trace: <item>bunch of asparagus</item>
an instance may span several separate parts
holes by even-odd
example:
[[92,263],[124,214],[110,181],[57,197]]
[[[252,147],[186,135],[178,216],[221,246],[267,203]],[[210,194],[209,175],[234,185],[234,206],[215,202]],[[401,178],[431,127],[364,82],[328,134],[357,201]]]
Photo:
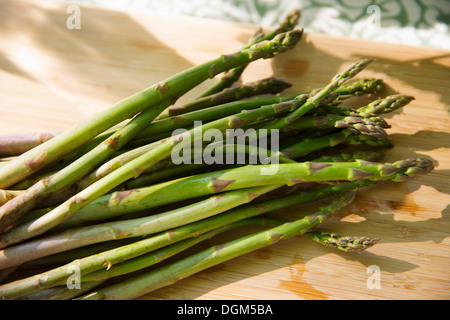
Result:
[[[394,147],[386,130],[390,127],[381,115],[403,107],[413,100],[412,96],[395,95],[373,101],[357,108],[345,106],[351,97],[382,92],[385,83],[379,79],[364,79],[347,83],[371,63],[373,59],[358,60],[336,75],[322,88],[294,94],[283,94],[289,83],[274,77],[240,85],[241,75],[249,64],[258,59],[271,59],[295,47],[304,32],[297,27],[301,13],[294,9],[272,32],[265,34],[260,28],[241,50],[192,67],[135,94],[66,131],[0,137],[0,153],[4,159],[0,165],[0,297],[4,299],[133,299],[230,259],[297,235],[303,235],[323,245],[348,252],[364,250],[378,242],[377,238],[348,236],[316,230],[316,226],[335,213],[345,209],[353,200],[358,190],[387,180],[399,182],[432,171],[433,165],[429,159],[401,159],[392,163],[381,162],[383,148]],[[248,231],[244,236],[189,254],[200,243],[236,228]],[[215,85],[189,102],[179,105],[177,100],[206,80],[220,76]],[[295,219],[269,215],[274,211],[307,203],[316,209],[312,212],[301,212]],[[231,130],[246,132],[244,138],[266,141],[266,146],[228,143]],[[176,151],[193,160],[179,163],[172,157]],[[214,143],[205,144],[205,136],[214,131]],[[233,162],[207,161],[212,159],[241,159]],[[276,163],[276,175],[268,173]]]

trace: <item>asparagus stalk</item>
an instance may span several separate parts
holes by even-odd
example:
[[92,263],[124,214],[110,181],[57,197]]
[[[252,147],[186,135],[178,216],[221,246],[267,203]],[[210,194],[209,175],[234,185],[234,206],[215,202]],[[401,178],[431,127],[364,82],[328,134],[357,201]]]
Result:
[[322,100],[326,98],[337,89],[346,81],[352,78],[368,66],[368,65],[375,60],[367,58],[359,60],[352,64],[348,66],[345,70],[334,76],[329,84],[312,96],[300,107],[291,113],[285,116],[275,123],[270,126],[272,128],[282,128],[287,126],[294,121],[305,114],[313,109],[318,107],[322,101]]
[[[229,191],[244,188],[268,185],[290,185],[307,181],[333,181],[337,180],[350,181],[364,179],[372,181],[385,180],[402,181],[408,177],[429,172],[434,168],[431,161],[427,159],[406,159],[389,164],[374,163],[358,160],[354,162],[326,163],[311,162],[297,163],[277,164],[277,175],[266,175],[262,169],[269,171],[275,169],[270,165],[263,165],[247,166],[192,176],[136,190],[118,191],[105,196],[78,212],[77,219],[87,219],[111,217],[134,211],[142,210],[161,205],[214,193]],[[0,235],[0,243],[2,248],[31,238],[36,224],[39,228],[42,221],[46,222],[46,216],[55,211],[54,210],[35,220],[16,227]],[[20,246],[11,248],[0,251],[0,267],[5,260],[5,268],[8,264],[8,260],[12,260],[13,252],[17,252],[16,256],[21,256]],[[31,245],[35,242],[27,242]]]
[[[191,175],[196,173],[214,170],[219,165],[223,164],[222,162],[218,163],[208,163],[204,158],[197,162],[195,158],[192,163],[186,164],[175,165],[171,160],[167,161],[167,166],[161,170],[146,172],[137,178],[127,181],[126,186],[129,189],[133,189],[151,185],[157,183],[182,176],[183,175]],[[257,160],[252,165],[264,162],[273,161],[271,162],[277,161],[277,163],[294,163],[297,162],[288,158],[280,152],[273,153],[267,149],[243,145],[236,145],[218,144],[218,146],[214,147],[214,152],[221,155],[224,160],[228,153],[232,153],[237,159],[233,162],[242,165],[246,163],[240,163],[240,160],[245,160],[246,157]],[[119,185],[115,190],[124,190],[124,185]],[[258,159],[263,160],[258,162]]]
[[[315,175],[309,177],[307,173],[295,173],[296,170],[289,172],[280,170],[292,169],[296,166],[286,166],[281,164],[276,177],[261,174],[260,166],[254,166],[228,169],[181,178],[171,182],[160,183],[152,186],[135,189],[131,188],[139,186],[140,181],[126,183],[122,186],[125,191],[117,191],[101,198],[81,210],[74,216],[66,221],[62,226],[83,224],[87,221],[101,220],[133,212],[147,209],[192,198],[204,196],[211,193],[250,187],[256,184],[277,183],[289,185],[305,181],[318,181]],[[412,165],[423,169],[424,174],[432,170],[432,164],[427,160],[417,159],[417,164]],[[329,176],[329,180],[347,180],[352,179],[347,177],[343,179]],[[399,161],[400,166],[405,165],[411,160]],[[356,166],[351,171],[362,173]],[[400,175],[391,177],[397,179],[403,177]],[[299,166],[309,166],[305,162]],[[357,161],[352,163],[364,163],[364,161]],[[413,176],[412,172],[408,172],[408,176]],[[319,178],[320,181],[326,181],[327,177],[323,180]],[[129,192],[136,189],[137,192]],[[187,193],[182,191],[191,190]]]
[[17,156],[37,146],[54,137],[58,133],[50,132],[32,132],[34,133],[16,134],[12,134],[4,135],[0,136],[0,157],[8,157]]
[[230,128],[236,128],[245,124],[251,123],[260,118],[286,111],[290,109],[294,108],[298,105],[294,101],[273,105],[265,106],[251,112],[242,112],[241,114],[214,121],[179,135],[173,136],[162,143],[156,148],[131,161],[108,175],[92,184],[77,194],[67,200],[50,212],[36,220],[33,224],[29,226],[26,232],[20,231],[22,240],[28,239],[49,230],[68,218],[94,200],[126,181],[141,174],[152,165],[168,157],[177,145],[182,146],[191,144],[192,137],[202,136],[203,132],[211,128],[223,131]]
[[[279,187],[279,185],[269,185],[240,190],[236,190],[214,196],[196,203],[162,213],[142,218],[132,219],[121,221],[107,222],[93,226],[82,227],[72,230],[69,238],[66,231],[64,231],[56,235],[26,242],[3,250],[0,259],[0,269],[8,268],[25,262],[60,252],[100,242],[147,235],[163,231],[218,214],[237,206],[251,201],[255,198]],[[41,250],[37,250],[43,241],[48,244]]]
[[188,69],[137,93],[119,102],[112,107],[100,112],[84,122],[62,133],[16,158],[0,168],[0,188],[6,188],[35,172],[93,138],[100,133],[120,122],[166,99],[170,99],[196,86],[207,79],[211,78],[220,73],[246,63],[259,59],[271,58],[277,54],[293,48],[302,36],[302,30],[296,30],[277,35],[273,40],[260,42],[248,48],[229,55],[223,55],[215,59]]
[[[195,121],[211,121],[223,117],[229,116],[242,111],[257,108],[261,106],[278,103],[291,100],[297,97],[299,104],[303,103],[313,93],[307,93],[303,94],[295,94],[276,97],[265,97],[233,102],[202,110],[195,111],[178,116],[168,118],[153,122],[138,136],[151,136],[163,132],[169,132],[182,127],[193,125]],[[93,173],[91,174],[86,183],[82,183],[82,185],[87,185],[111,172],[125,163],[153,148],[157,145],[157,141],[146,146],[141,147],[119,156],[109,161],[103,165]],[[338,88],[336,92],[343,95],[369,93],[380,87],[379,80],[369,79],[364,79]]]
[[149,267],[167,259],[195,245],[218,235],[236,228],[239,228],[258,225],[259,226],[274,226],[282,223],[280,219],[266,218],[254,218],[244,220],[227,225],[191,238],[186,239],[162,248],[150,253],[142,255],[132,259],[113,265],[108,268],[95,271],[82,276],[76,281],[80,281],[80,288],[76,290],[64,290],[64,287],[58,286],[40,291],[26,296],[20,299],[23,300],[45,299],[48,300],[63,300],[76,297],[88,291],[101,284],[108,279],[140,270]]
[[359,150],[352,153],[343,153],[332,155],[325,155],[310,161],[319,162],[337,162],[354,161],[357,159],[368,161],[379,162],[385,155],[382,153],[371,150]]
[[362,130],[367,133],[377,132],[377,136],[381,133],[378,132],[384,132],[384,128],[388,127],[383,119],[376,117],[365,118],[365,117],[355,115],[353,116],[325,115],[327,116],[310,116],[302,117],[293,122],[289,125],[281,129],[282,131],[287,133],[294,132],[298,132],[303,130],[316,129],[350,128]]
[[[244,110],[253,109],[265,105],[278,103],[291,100],[297,98],[299,104],[306,102],[306,99],[313,93],[307,93],[303,94],[295,94],[276,97],[269,97],[257,98],[233,102],[202,110],[195,111],[178,116],[174,116],[151,123],[142,133],[143,136],[151,136],[163,132],[169,132],[178,128],[191,125],[196,121],[208,121],[215,120],[221,117],[229,116],[237,112]],[[112,159],[100,167],[83,181],[79,183],[79,190],[110,173],[127,162],[154,148],[159,143],[155,141],[147,145],[131,150]],[[359,94],[372,92],[376,88],[380,88],[379,80],[370,79],[366,79],[338,88],[336,92],[343,95],[350,94]],[[288,127],[282,131],[289,131]],[[322,126],[327,126],[323,122]],[[304,127],[313,127],[313,125]],[[340,118],[335,121],[342,120]]]
[[355,109],[349,107],[343,106],[324,106],[323,108],[328,111],[337,114],[345,116],[360,116],[368,118],[375,117],[392,112],[401,108],[407,105],[414,100],[414,97],[407,95],[391,95],[387,97],[378,99],[372,102],[365,106]]
[[[253,109],[261,106],[291,100],[295,98],[303,97],[304,101],[319,90],[312,90],[312,92],[300,94],[290,94],[278,96],[260,97],[230,102],[205,109],[189,112],[182,115],[159,120],[153,122],[139,134],[137,136],[138,139],[148,138],[148,137],[167,132],[167,133],[179,128],[193,125],[194,121],[201,121],[205,122],[214,120],[237,113],[243,110]],[[343,98],[350,96],[374,92],[381,87],[380,80],[372,79],[363,79],[347,85],[343,85],[333,91]],[[106,138],[115,131],[108,131]],[[322,103],[320,107],[325,107]],[[168,133],[165,137],[170,136]],[[154,142],[155,140],[149,141]]]
[[369,93],[381,92],[386,87],[382,79],[366,78],[367,79],[357,80],[352,83],[342,87],[336,89],[333,91],[343,96],[347,95],[352,96],[360,96],[364,94]]
[[[161,170],[142,174],[139,178],[129,180],[126,184],[119,186],[117,190],[134,189],[152,185],[153,184],[162,182],[170,178],[176,178],[180,175],[188,173],[190,175],[195,174],[200,170],[204,170],[209,167],[209,166],[204,163],[199,164],[191,163],[193,164],[179,165],[169,165]],[[344,153],[333,155],[324,155],[309,161],[314,162],[335,162],[354,161],[357,159],[368,161],[380,161],[384,154],[370,150],[359,150],[353,153]],[[280,163],[297,162],[287,157],[283,152],[279,152],[278,154],[269,156],[271,157],[278,157]],[[228,148],[225,145],[224,148]]]
[[281,92],[287,88],[291,87],[291,84],[279,79],[272,77],[269,78],[251,82],[235,87],[225,89],[215,94],[209,95],[209,96],[192,101],[180,106],[172,106],[163,111],[156,119],[159,120],[209,107],[243,99],[249,97],[265,94],[276,94]]
[[[248,44],[247,47],[259,42],[273,39],[277,34],[288,32],[294,29],[298,24],[300,17],[300,11],[297,9],[292,9],[286,16],[276,29],[266,35],[263,34],[261,29],[259,28],[254,35]],[[229,87],[238,80],[248,65],[247,63],[230,70],[222,76],[222,78],[215,84],[207,90],[198,96],[196,99],[202,98],[216,93],[221,91],[224,89]]]
[[143,269],[160,262],[203,241],[219,235],[221,233],[229,231],[233,229],[252,226],[270,226],[272,227],[283,223],[282,219],[266,218],[261,217],[259,218],[255,218],[247,219],[232,223],[214,230],[199,235],[195,237],[184,240],[158,250],[112,266],[108,269],[103,269],[84,275],[82,281],[88,281],[87,282],[104,280],[130,273]]
[[357,130],[354,126],[351,131],[349,128],[337,132],[314,138],[309,138],[303,139],[299,142],[292,145],[282,150],[282,153],[291,159],[296,159],[303,157],[316,151],[330,147],[334,147],[341,144],[352,145],[360,145],[364,144],[373,147],[392,147],[389,137],[382,131],[380,127],[373,131],[364,131],[368,128],[363,126],[361,128],[359,125]]
[[218,264],[242,255],[262,248],[303,233],[308,229],[313,227],[324,221],[329,215],[341,211],[352,202],[355,194],[352,191],[336,198],[327,206],[321,208],[312,214],[308,215],[303,218],[274,227],[267,230],[239,238],[226,243],[215,246],[170,264],[169,265],[128,279],[87,294],[79,298],[87,300],[128,299],[133,299],[160,288],[174,283],[179,280]]
[[326,187],[307,192],[302,192],[295,194],[238,207],[218,215],[185,225],[118,248],[108,250],[98,254],[82,258],[40,274],[19,280],[0,286],[0,297],[4,299],[14,299],[43,289],[52,287],[65,282],[68,276],[67,270],[78,267],[82,277],[89,273],[109,267],[121,262],[131,259],[185,239],[196,236],[241,220],[265,214],[273,211],[338,195],[348,191],[363,187],[373,183],[359,180],[342,185]]
[[92,282],[85,282],[78,290],[77,288],[69,289],[66,284],[60,286],[42,290],[26,296],[20,298],[17,300],[68,300],[73,299],[97,287],[105,281],[94,281]]
[[356,112],[359,115],[366,117],[375,116],[384,114],[392,112],[401,108],[405,106],[415,99],[414,97],[405,95],[392,95],[383,99],[379,99],[374,101],[368,105],[357,109]]
[[[108,179],[102,184],[92,185],[81,192],[79,196],[75,196],[63,204],[60,212],[65,211],[64,214],[59,213],[59,219],[64,219],[69,216],[83,206],[103,194],[110,190],[122,182],[127,180],[141,173],[142,168],[146,168],[168,156],[175,145],[179,143],[183,140],[183,136],[179,135],[169,139],[154,150],[150,151],[148,155],[144,155],[129,163],[116,172],[115,183],[113,179]],[[271,57],[277,53],[286,51],[296,45],[302,34],[302,31],[298,31],[277,35],[272,41],[255,45],[250,48],[251,52],[242,51],[227,58],[226,61],[232,61],[245,52],[244,58],[251,59],[256,59],[256,57],[265,58]],[[16,203],[22,205],[9,206],[0,212],[0,230],[4,229],[25,212],[30,209],[33,199],[38,199],[34,192],[30,192],[26,202],[17,201]],[[46,226],[30,232],[30,236],[36,235],[48,230],[58,223],[58,219],[54,219],[51,223],[46,222]],[[47,186],[53,179],[42,181],[42,186],[36,187],[42,192],[48,190]],[[112,143],[114,146],[115,140],[109,139]],[[61,180],[57,180],[56,184],[60,184]],[[53,192],[51,188],[46,194]],[[236,118],[240,120],[244,117]],[[128,164],[133,166],[129,168]],[[91,189],[94,193],[90,193]],[[24,204],[30,204],[30,206]],[[222,64],[227,65],[227,63]]]
[[165,100],[138,115],[123,127],[117,131],[110,137],[93,149],[66,167],[60,170],[54,174],[39,181],[15,198],[0,207],[0,232],[9,226],[23,215],[36,207],[39,202],[52,194],[69,187],[78,180],[98,166],[101,162],[105,160],[129,141],[141,130],[149,123],[154,120],[159,113],[171,104],[171,100]]
[[[202,110],[199,110],[153,122],[140,133],[136,136],[148,144],[147,138],[142,137],[151,137],[149,142],[155,142],[159,139],[157,135],[166,132],[164,138],[170,136],[169,132],[182,127],[193,125],[195,121],[201,121],[205,122],[214,120],[234,114],[243,110],[253,109],[265,105],[277,103],[294,99],[303,96],[304,102],[312,93],[308,94],[297,94],[285,95],[278,97],[265,97],[242,100],[224,104]],[[81,187],[73,189],[78,190],[104,176],[118,167],[141,154],[156,146],[156,143],[141,147],[124,154],[121,154],[107,162],[90,175],[84,182],[80,182]],[[370,93],[381,87],[379,80],[369,79],[364,79],[338,88],[335,92],[343,96],[357,94]],[[65,157],[64,163],[69,162],[73,158],[77,158],[94,147],[87,146]],[[97,145],[103,137],[106,139],[117,130],[113,130],[100,135],[94,139],[92,145]],[[134,139],[129,145],[136,141],[138,145],[144,142],[139,142]],[[23,185],[17,185],[15,188],[23,189]],[[24,186],[30,186],[29,184]]]

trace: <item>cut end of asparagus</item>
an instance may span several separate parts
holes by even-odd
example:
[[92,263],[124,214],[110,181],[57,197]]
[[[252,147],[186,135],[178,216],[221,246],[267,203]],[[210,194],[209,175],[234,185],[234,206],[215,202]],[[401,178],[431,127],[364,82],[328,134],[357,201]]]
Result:
[[363,251],[377,243],[381,239],[362,236],[363,237],[343,236],[338,234],[316,231],[311,231],[304,233],[313,240],[328,247],[334,248],[340,250],[347,252],[359,252]]

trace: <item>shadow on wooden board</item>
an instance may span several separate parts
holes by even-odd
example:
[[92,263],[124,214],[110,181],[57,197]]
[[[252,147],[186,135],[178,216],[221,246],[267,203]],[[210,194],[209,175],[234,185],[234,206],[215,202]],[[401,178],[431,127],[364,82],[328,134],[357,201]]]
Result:
[[[42,91],[49,90],[49,102],[53,96],[71,102],[82,111],[82,117],[87,117],[101,109],[119,101],[167,77],[193,65],[154,36],[159,30],[147,30],[142,22],[123,12],[118,11],[98,9],[94,7],[80,7],[80,29],[69,29],[66,24],[71,14],[65,12],[70,3],[50,2],[35,3],[28,1],[13,1],[1,0],[0,5],[0,36],[4,39],[0,47],[0,73],[4,82],[21,76],[24,86],[33,81]],[[33,91],[26,94],[30,99],[29,104],[33,106]],[[69,107],[60,106],[59,110],[66,108],[69,113]],[[10,100],[0,101],[10,105]],[[40,105],[36,102],[36,113]],[[18,87],[17,94],[21,93]]]

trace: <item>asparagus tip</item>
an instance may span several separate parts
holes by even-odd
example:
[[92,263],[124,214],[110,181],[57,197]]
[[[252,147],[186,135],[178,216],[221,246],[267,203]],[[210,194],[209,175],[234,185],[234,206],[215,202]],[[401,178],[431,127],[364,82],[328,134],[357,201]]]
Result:
[[333,233],[324,232],[316,231],[311,231],[304,234],[311,238],[315,241],[328,247],[335,248],[347,252],[359,252],[363,251],[376,244],[380,239],[363,236],[343,236],[339,234]]

